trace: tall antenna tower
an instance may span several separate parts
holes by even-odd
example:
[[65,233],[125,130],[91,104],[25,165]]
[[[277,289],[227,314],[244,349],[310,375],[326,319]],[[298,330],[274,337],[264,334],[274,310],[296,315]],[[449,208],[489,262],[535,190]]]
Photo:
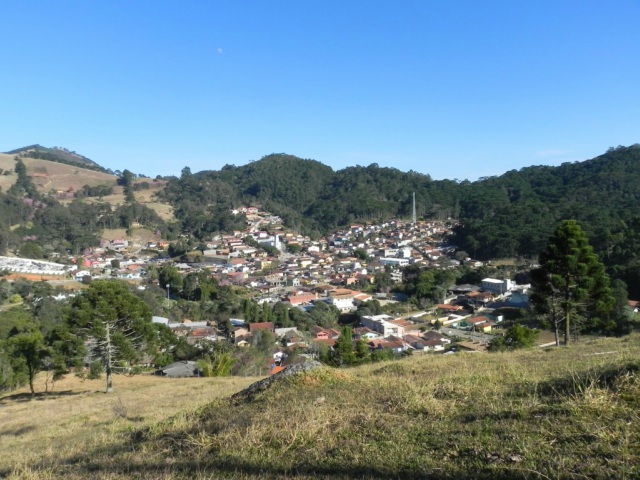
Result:
[[415,192],[413,192],[413,199],[412,218],[412,224],[415,225],[417,221],[416,209]]

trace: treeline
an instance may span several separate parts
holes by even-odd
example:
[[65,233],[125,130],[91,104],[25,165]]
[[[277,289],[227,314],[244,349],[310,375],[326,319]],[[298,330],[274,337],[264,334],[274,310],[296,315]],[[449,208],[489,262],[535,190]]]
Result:
[[[182,176],[169,181],[162,197],[176,208],[183,232],[203,237],[218,229],[242,223],[226,211],[235,206],[256,204],[282,217],[288,225],[313,237],[354,222],[376,222],[399,217],[410,218],[412,207],[412,192],[416,193],[417,215],[424,219],[459,220],[452,242],[477,259],[537,256],[558,223],[564,219],[574,219],[584,226],[596,250],[605,260],[610,272],[626,281],[633,295],[640,295],[640,270],[636,253],[624,246],[635,243],[633,226],[640,220],[640,145],[610,148],[605,154],[588,161],[563,164],[557,167],[534,166],[473,182],[452,180],[434,181],[427,175],[371,165],[351,167],[335,172],[321,163],[282,154],[274,154],[240,167],[226,165],[219,171],[206,171],[194,174],[185,168]],[[211,222],[210,215],[218,215],[218,221]]]

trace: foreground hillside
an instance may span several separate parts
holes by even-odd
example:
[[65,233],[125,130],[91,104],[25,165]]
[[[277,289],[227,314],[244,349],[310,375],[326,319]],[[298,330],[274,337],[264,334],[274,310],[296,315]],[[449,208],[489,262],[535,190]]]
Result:
[[[218,397],[227,397],[257,380],[256,378],[232,378],[166,379],[150,375],[129,377],[118,375],[114,381],[114,391],[112,395],[104,395],[104,380],[82,380],[70,375],[54,384],[52,393],[39,393],[32,399],[27,387],[0,397],[0,479],[11,473],[12,478],[31,478],[30,471],[34,472],[33,478],[56,478],[64,476],[60,468],[76,455],[82,455],[118,444],[128,433],[137,428],[152,427],[163,420],[211,401]],[[45,392],[45,379],[42,375],[36,385],[36,392]],[[83,473],[88,479],[93,475]]]
[[[1,415],[15,422],[3,425],[0,457],[12,464],[10,478],[320,478],[638,478],[640,474],[640,336],[583,342],[568,349],[536,350],[502,354],[464,354],[452,356],[426,356],[346,370],[321,369],[282,383],[248,401],[233,401],[220,397],[221,386],[240,388],[240,384],[193,380],[194,396],[180,386],[172,396],[173,383],[163,382],[162,398],[153,382],[131,394],[126,385],[108,402],[117,402],[117,395],[126,396],[125,405],[138,398],[130,415],[113,418],[118,405],[107,405],[102,394],[85,394],[79,397],[83,407],[76,412],[72,391],[62,398],[27,402],[2,401]],[[183,404],[183,412],[170,417],[170,408],[161,416],[156,412],[170,398]],[[205,390],[210,390],[212,402],[201,407]],[[21,427],[17,419],[26,414],[31,419]],[[147,418],[168,417],[154,424]]]

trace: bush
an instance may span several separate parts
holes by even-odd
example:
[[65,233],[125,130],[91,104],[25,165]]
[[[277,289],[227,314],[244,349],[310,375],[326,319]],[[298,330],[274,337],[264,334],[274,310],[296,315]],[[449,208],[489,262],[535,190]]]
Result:
[[12,304],[16,304],[21,302],[22,301],[22,297],[18,294],[14,294],[9,297],[9,302]]
[[88,379],[93,380],[101,379],[104,368],[102,363],[100,360],[96,360],[90,364],[90,367],[89,372],[87,376]]

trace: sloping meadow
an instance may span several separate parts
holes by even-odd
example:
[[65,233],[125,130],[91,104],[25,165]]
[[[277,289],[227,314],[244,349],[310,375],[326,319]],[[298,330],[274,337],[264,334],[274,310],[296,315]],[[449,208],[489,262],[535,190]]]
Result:
[[219,399],[198,410],[178,415],[151,427],[132,431],[119,441],[82,456],[47,465],[28,474],[74,477],[117,478],[445,478],[638,478],[640,474],[640,379],[640,336],[619,339],[585,340],[567,349],[534,350],[500,354],[430,355],[342,370],[322,368],[284,380],[248,400]]

